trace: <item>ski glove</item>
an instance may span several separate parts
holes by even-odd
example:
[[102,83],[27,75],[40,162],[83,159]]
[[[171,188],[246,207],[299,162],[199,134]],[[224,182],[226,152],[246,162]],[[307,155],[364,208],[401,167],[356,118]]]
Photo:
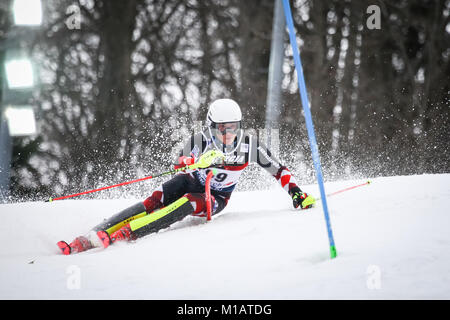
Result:
[[315,203],[315,199],[311,196],[306,193],[302,192],[298,187],[293,187],[289,192],[292,198],[294,208],[296,208],[300,207],[302,209],[312,208]]
[[178,164],[176,164],[174,165],[174,169],[177,169],[191,165],[195,163],[195,159],[191,157],[181,156],[178,160]]
[[220,151],[216,150],[211,150],[201,155],[198,160],[192,157],[181,156],[178,160],[178,164],[174,164],[174,169],[177,169],[185,167],[189,167],[189,169],[207,168],[219,162],[223,162],[225,158],[224,154]]
[[221,151],[217,150],[210,150],[200,156],[200,158],[196,164],[198,168],[206,168],[223,161],[225,160],[225,156]]

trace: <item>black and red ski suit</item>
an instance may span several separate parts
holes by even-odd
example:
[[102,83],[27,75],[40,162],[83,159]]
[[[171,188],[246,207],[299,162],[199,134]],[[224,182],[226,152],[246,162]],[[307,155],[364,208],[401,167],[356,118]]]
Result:
[[[181,151],[179,157],[199,159],[201,155],[214,148],[223,152],[225,159],[222,165],[215,166],[217,171],[210,183],[212,199],[212,215],[217,214],[225,208],[235,188],[244,169],[251,163],[256,163],[263,168],[276,179],[284,190],[291,194],[292,188],[299,190],[296,182],[288,168],[282,165],[259,139],[247,133],[243,130],[239,131],[232,145],[224,145],[212,134],[210,128],[199,133],[192,136]],[[171,224],[182,219],[188,215],[206,216],[205,185],[206,178],[209,168],[190,170],[179,173],[156,189],[149,197],[133,206],[122,211],[95,227],[94,230],[106,230],[111,226],[127,219],[138,213],[145,211],[150,214],[156,210],[170,204],[183,196],[189,199],[190,206],[161,221],[157,220],[149,227],[137,232],[138,237],[166,228]]]

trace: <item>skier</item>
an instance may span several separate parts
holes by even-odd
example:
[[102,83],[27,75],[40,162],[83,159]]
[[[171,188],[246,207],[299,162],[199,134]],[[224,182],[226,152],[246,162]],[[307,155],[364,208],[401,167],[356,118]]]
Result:
[[[306,209],[312,207],[315,202],[314,198],[301,190],[288,168],[282,165],[258,139],[244,131],[241,127],[242,114],[239,105],[231,99],[219,99],[210,104],[206,121],[206,129],[198,134],[193,135],[184,147],[176,160],[175,169],[187,167],[184,171],[175,175],[172,179],[162,184],[145,200],[125,209],[96,226],[85,236],[79,236],[68,245],[64,240],[57,243],[64,254],[80,252],[96,247],[107,246],[117,241],[132,240],[168,227],[173,223],[182,219],[189,215],[200,216],[205,216],[207,207],[205,191],[205,182],[210,166],[215,166],[215,174],[210,183],[212,216],[218,213],[225,208],[238,182],[240,175],[250,162],[255,162],[269,172],[289,194],[292,198],[294,208]],[[191,171],[188,166],[202,162],[203,165]]]

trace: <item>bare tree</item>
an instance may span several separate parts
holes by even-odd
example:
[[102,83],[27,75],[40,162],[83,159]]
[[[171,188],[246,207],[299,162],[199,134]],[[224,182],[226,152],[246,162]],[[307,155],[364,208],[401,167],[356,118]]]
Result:
[[[128,1],[92,0],[75,2],[79,10],[80,28],[69,28],[67,22],[72,16],[68,8],[74,5],[73,1],[44,1],[47,20],[37,42],[33,44],[34,56],[40,63],[42,87],[37,97],[40,134],[36,140],[22,139],[16,146],[13,169],[13,193],[27,195],[39,192],[66,193],[151,173],[170,166],[176,146],[202,124],[210,101],[222,97],[234,98],[242,105],[246,127],[261,128],[264,122],[273,11],[273,1],[132,0]],[[291,2],[318,142],[326,178],[331,179],[358,173],[369,175],[404,174],[427,172],[448,172],[449,102],[448,98],[450,66],[448,21],[450,6],[449,0],[381,1],[302,0]],[[281,156],[294,168],[306,163],[295,173],[305,181],[314,178],[310,163],[309,149],[291,50],[286,37],[286,55],[284,66],[281,138]],[[381,30],[371,29],[366,26],[368,5],[377,5],[381,10]],[[143,193],[148,185],[136,191]]]

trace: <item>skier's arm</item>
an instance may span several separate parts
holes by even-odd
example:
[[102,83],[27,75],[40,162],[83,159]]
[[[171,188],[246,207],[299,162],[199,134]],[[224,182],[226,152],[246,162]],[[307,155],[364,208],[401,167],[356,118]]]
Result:
[[180,151],[178,155],[174,160],[174,169],[176,169],[190,165],[194,164],[200,156],[202,148],[201,149],[202,144],[202,140],[198,141],[198,135],[193,135],[185,144],[183,148]]
[[176,169],[184,167],[189,166],[197,168],[206,168],[216,163],[220,163],[224,161],[224,156],[222,152],[218,150],[212,149],[203,153],[199,150],[203,150],[205,145],[201,135],[194,135],[182,150],[174,166],[175,170]]
[[293,187],[298,187],[295,179],[288,168],[280,163],[280,162],[263,143],[259,141],[259,139],[252,137],[251,161],[256,163],[263,168],[276,179],[281,186],[285,191],[289,193]]
[[302,209],[311,207],[315,202],[313,197],[309,196],[300,189],[294,177],[288,168],[280,163],[278,159],[274,156],[272,154],[268,148],[256,138],[252,138],[252,147],[251,160],[255,162],[262,167],[274,177],[285,191],[289,193],[293,200],[293,204],[294,208],[301,207]]

